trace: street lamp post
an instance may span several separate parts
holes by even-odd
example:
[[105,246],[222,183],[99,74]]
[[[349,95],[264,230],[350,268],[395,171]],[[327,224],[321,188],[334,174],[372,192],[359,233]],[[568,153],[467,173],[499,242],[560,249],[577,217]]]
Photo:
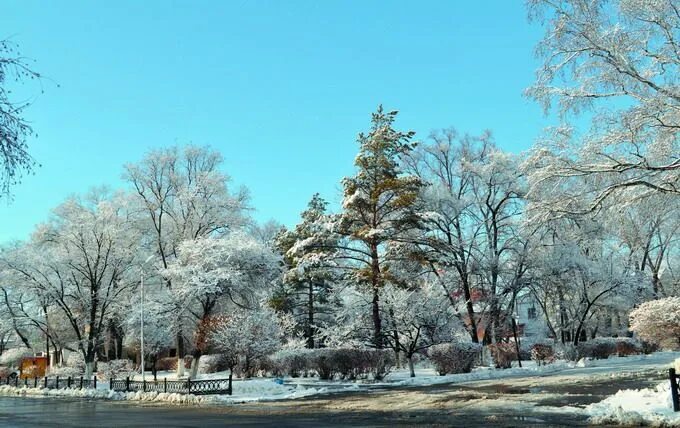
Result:
[[153,256],[149,256],[142,265],[140,276],[140,337],[141,369],[142,381],[145,381],[145,370],[144,347],[144,268],[149,261],[153,258]]
[[142,381],[145,381],[145,370],[144,347],[144,275],[142,270],[140,281],[141,285],[141,297],[140,312],[141,328],[140,326],[141,332],[140,336],[141,348],[141,367]]

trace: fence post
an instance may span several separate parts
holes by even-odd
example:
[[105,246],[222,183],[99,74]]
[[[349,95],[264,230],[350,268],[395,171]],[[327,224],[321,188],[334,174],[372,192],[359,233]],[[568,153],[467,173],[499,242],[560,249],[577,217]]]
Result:
[[26,378],[23,379],[25,379],[24,386],[27,387],[28,385],[27,380],[28,380],[27,376]]
[[167,393],[167,378],[164,378],[164,392]]
[[111,377],[110,380],[110,390],[113,390],[113,377]]
[[128,377],[130,376],[126,377],[126,392],[129,392],[130,382],[130,378]]
[[80,385],[79,389],[82,389],[83,385],[83,376],[81,376],[80,379]]
[[56,384],[55,389],[59,389],[59,376],[56,376]]
[[19,376],[15,377],[15,387],[18,387],[18,382]]
[[37,388],[37,377],[38,376],[34,377],[34,388]]
[[678,391],[678,385],[676,372],[675,368],[669,368],[669,375],[671,387],[671,393],[673,404],[673,408],[675,412],[680,411],[680,401]]
[[48,378],[49,377],[45,376],[44,381],[44,388],[47,389]]
[[71,388],[72,382],[72,377],[70,376],[68,376],[67,381],[67,388]]
[[146,392],[146,382],[144,378],[143,383],[143,392]]
[[96,374],[93,378],[93,386],[95,390],[97,387],[97,379]]
[[192,383],[191,379],[188,379],[188,393],[191,393],[191,383]]

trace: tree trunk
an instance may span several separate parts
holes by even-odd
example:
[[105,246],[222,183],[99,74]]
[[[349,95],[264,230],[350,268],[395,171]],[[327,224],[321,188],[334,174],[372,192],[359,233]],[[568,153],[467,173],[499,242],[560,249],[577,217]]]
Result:
[[228,383],[229,395],[232,395],[232,385],[233,371],[233,367],[230,367],[229,374]]
[[181,332],[176,335],[177,351],[177,363],[176,374],[178,378],[183,377],[184,375],[184,361],[183,357],[184,353],[184,340]]
[[[91,361],[86,360],[86,362],[85,373],[84,378],[89,379],[87,380],[92,379],[92,377],[94,369],[94,361],[90,360]],[[90,359],[93,357],[89,357]]]
[[415,377],[415,371],[414,366],[413,357],[414,356],[410,355],[406,358],[408,358],[408,368],[409,366],[410,377]]
[[313,282],[310,279],[308,289],[308,309],[307,332],[306,330],[307,339],[306,344],[307,348],[312,349],[314,348],[314,311],[314,305]]
[[193,359],[192,359],[190,375],[189,374],[190,379],[194,379],[197,377],[198,365],[199,361],[201,357],[201,353],[195,353]]
[[373,295],[372,304],[372,316],[374,328],[374,336],[373,340],[375,348],[379,349],[383,349],[382,327],[379,304],[379,290],[381,279],[381,275],[379,263],[378,247],[376,243],[370,244],[371,266],[371,283]]

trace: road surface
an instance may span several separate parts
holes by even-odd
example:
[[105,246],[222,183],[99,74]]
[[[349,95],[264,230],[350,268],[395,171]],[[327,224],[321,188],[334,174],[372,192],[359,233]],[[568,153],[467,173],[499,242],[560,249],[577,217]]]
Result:
[[587,426],[587,417],[577,408],[599,401],[621,389],[649,387],[664,379],[664,372],[658,368],[647,367],[635,372],[613,374],[604,370],[577,370],[550,375],[419,387],[395,387],[364,392],[347,392],[287,401],[220,406],[172,406],[63,398],[0,397],[0,427],[190,427],[260,426],[281,427],[363,426],[370,427],[426,426],[447,426],[478,427]]

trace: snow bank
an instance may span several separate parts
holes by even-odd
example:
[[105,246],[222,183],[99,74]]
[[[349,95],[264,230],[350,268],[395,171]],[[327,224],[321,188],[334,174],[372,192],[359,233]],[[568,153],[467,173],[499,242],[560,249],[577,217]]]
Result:
[[389,375],[387,384],[392,385],[413,385],[421,386],[448,383],[456,383],[521,376],[527,376],[553,373],[574,367],[573,363],[563,361],[559,361],[552,364],[540,366],[535,365],[533,362],[523,362],[523,368],[516,367],[508,369],[480,368],[474,369],[471,373],[451,374],[442,376],[437,374],[433,369],[426,369],[416,370],[416,377],[411,378],[408,371],[402,370],[396,371]]
[[670,389],[670,382],[666,381],[659,384],[654,388],[649,388],[637,390],[622,390],[600,402],[589,405],[585,410],[590,417],[589,423],[599,425],[615,424],[629,426],[640,426],[645,425],[657,427],[680,426],[680,412],[673,412]]
[[268,401],[298,398],[325,392],[326,388],[311,388],[298,385],[279,385],[269,378],[234,382],[233,387],[233,395],[201,395],[170,393],[146,392],[120,392],[102,388],[94,389],[53,389],[17,387],[5,385],[0,386],[0,396],[64,397],[98,399],[104,399],[120,401],[126,400],[130,401],[159,402],[177,404],[241,403],[245,402]]

